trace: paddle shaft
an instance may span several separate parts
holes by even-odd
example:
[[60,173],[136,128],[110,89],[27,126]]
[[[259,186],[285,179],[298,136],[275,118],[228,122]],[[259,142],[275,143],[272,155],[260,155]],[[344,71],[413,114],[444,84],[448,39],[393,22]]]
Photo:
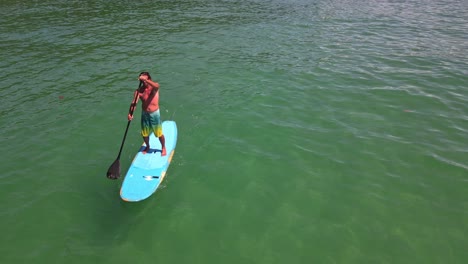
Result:
[[123,139],[121,143],[120,149],[118,154],[117,159],[118,160],[120,159],[121,153],[123,149],[124,143],[126,139],[127,134],[131,121],[130,119],[127,124],[127,125]]
[[[127,134],[131,121],[130,119],[127,124],[127,126],[124,135],[119,152],[117,158],[118,161],[120,159],[121,153],[123,149],[124,143],[126,139]],[[136,106],[136,104],[138,97],[138,89],[137,91],[136,89],[134,98],[130,107],[129,114],[133,116],[133,113]]]

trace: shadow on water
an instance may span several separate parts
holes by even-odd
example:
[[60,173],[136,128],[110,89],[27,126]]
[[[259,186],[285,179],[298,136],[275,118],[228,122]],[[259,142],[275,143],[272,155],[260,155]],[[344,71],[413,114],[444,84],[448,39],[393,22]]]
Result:
[[123,175],[117,180],[110,180],[106,178],[104,166],[99,166],[96,171],[103,171],[102,175],[95,175],[90,179],[86,180],[75,178],[73,191],[69,192],[66,203],[68,208],[63,208],[64,212],[67,216],[67,222],[64,227],[66,235],[65,237],[64,254],[68,256],[72,256],[77,254],[89,257],[90,261],[103,258],[104,263],[106,253],[111,253],[122,248],[129,241],[135,241],[133,237],[141,227],[148,215],[149,209],[153,207],[155,200],[149,198],[139,202],[126,202],[121,199],[119,194],[121,185],[123,180]]
[[[65,252],[66,256],[76,256],[80,255],[80,259],[85,259],[92,263],[110,263],[128,258],[127,253],[140,253],[140,248],[144,246],[151,247],[153,240],[160,232],[159,227],[166,226],[164,217],[156,217],[162,209],[170,215],[171,207],[161,206],[161,201],[157,196],[157,192],[148,198],[138,202],[127,202],[122,200],[119,195],[120,187],[123,179],[112,181],[105,179],[105,175],[99,175],[107,181],[103,184],[99,184],[100,191],[95,194],[93,198],[88,199],[88,203],[83,210],[89,210],[86,217],[81,217],[82,223],[71,224],[76,228],[71,232],[77,236],[71,235],[67,236]],[[139,257],[149,256],[158,252],[158,249],[153,248],[153,253],[148,252]]]

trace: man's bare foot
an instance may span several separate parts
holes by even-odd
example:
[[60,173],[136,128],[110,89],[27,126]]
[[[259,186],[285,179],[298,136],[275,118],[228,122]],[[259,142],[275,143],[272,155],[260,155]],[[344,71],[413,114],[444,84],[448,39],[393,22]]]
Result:
[[166,156],[166,148],[164,148],[166,147],[162,148],[161,156]]
[[150,147],[148,146],[142,151],[143,153],[144,154],[145,154],[149,152],[150,151]]

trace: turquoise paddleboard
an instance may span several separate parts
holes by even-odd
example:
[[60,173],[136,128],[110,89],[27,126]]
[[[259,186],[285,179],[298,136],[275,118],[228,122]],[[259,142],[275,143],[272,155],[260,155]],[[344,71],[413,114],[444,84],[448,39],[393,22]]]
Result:
[[145,145],[144,143],[136,155],[129,168],[124,179],[120,192],[120,195],[123,200],[131,202],[135,202],[143,200],[149,197],[156,191],[160,184],[164,179],[167,170],[173,157],[177,140],[177,127],[175,121],[164,121],[162,125],[163,129],[163,134],[165,138],[166,151],[167,155],[163,157],[161,155],[161,145],[158,138],[152,133],[150,136],[150,144],[151,150],[145,154],[141,151],[145,149]]

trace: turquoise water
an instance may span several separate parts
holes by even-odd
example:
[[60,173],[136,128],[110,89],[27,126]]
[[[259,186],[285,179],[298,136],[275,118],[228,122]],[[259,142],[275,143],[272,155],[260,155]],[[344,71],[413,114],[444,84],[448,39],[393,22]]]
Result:
[[[468,259],[468,86],[468,7],[466,1],[341,1],[337,0],[243,1],[6,1],[0,3],[0,82],[1,206],[0,263],[466,263]],[[179,130],[177,149],[163,186],[151,198],[139,203],[124,203],[118,195],[122,179],[111,181],[104,176],[117,155],[127,122],[126,116],[139,71],[148,70],[161,85],[161,110],[163,120],[176,120]],[[132,122],[121,158],[121,169],[125,172],[141,143],[138,122]]]

